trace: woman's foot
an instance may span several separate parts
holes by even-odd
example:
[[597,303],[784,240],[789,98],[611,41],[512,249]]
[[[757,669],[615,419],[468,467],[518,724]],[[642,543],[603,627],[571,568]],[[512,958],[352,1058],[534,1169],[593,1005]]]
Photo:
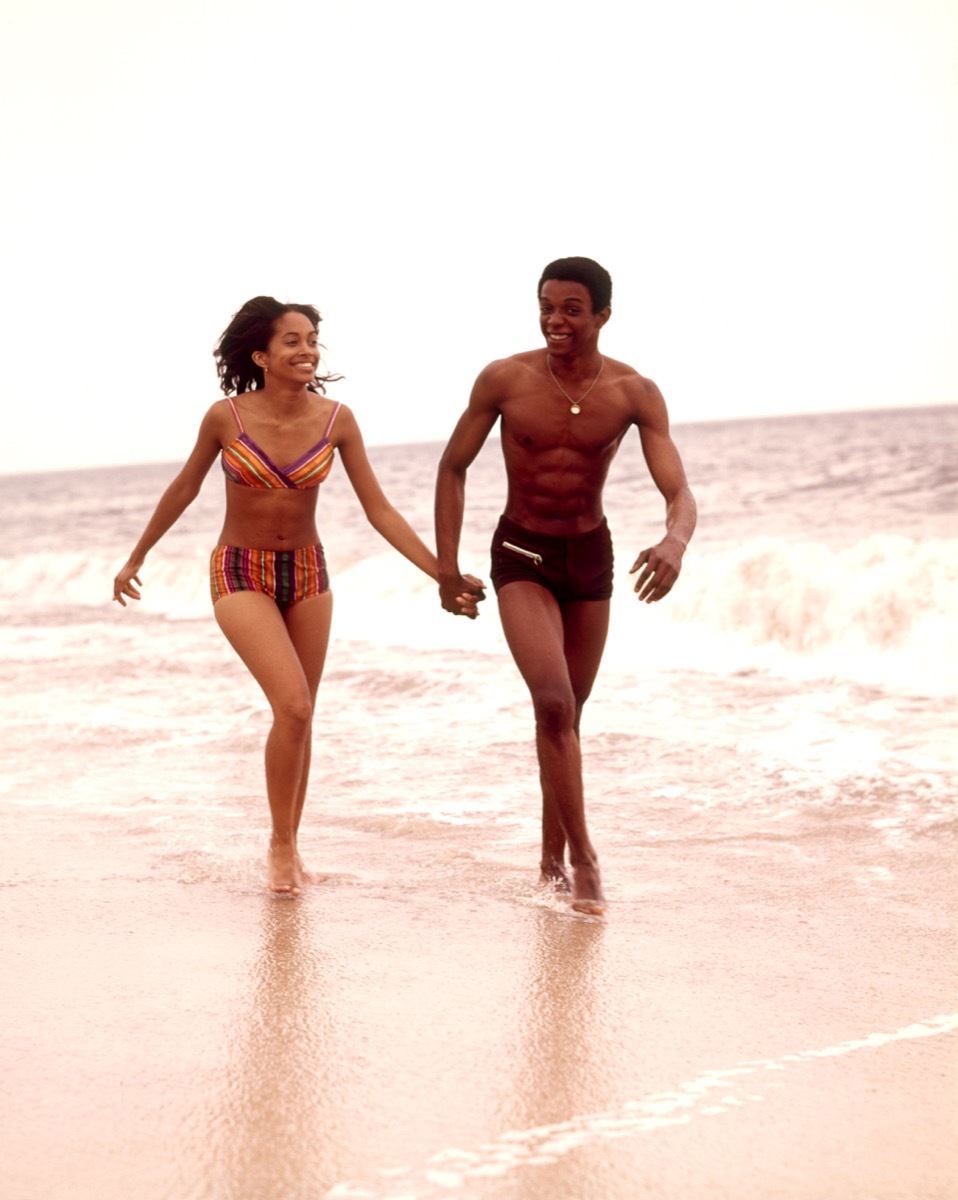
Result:
[[276,894],[299,895],[302,887],[302,865],[294,843],[280,841],[271,839],[268,855],[268,885],[270,890]]

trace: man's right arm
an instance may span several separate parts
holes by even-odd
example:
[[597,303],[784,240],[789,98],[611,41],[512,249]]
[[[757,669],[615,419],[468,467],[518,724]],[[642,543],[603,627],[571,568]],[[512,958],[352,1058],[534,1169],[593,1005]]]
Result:
[[437,474],[435,501],[435,527],[441,604],[445,610],[457,614],[461,611],[456,599],[468,586],[468,581],[462,576],[458,562],[458,555],[465,501],[465,485],[467,470],[481,449],[500,414],[495,383],[498,364],[490,364],[479,376],[474,385],[466,411],[462,414],[442,455]]

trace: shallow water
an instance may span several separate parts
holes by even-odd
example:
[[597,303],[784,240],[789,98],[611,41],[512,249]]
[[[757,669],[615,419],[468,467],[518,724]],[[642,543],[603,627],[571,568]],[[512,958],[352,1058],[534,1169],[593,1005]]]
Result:
[[[492,598],[474,624],[441,614],[432,587],[370,533],[337,470],[324,489],[322,528],[335,582],[334,638],[320,699],[302,850],[316,879],[296,903],[264,896],[263,700],[210,618],[205,564],[218,527],[219,479],[148,560],[140,606],[110,606],[110,579],[172,470],[158,466],[72,474],[0,479],[5,526],[0,714],[0,875],[7,979],[0,1047],[7,1072],[0,1149],[0,1194],[19,1200],[247,1198],[425,1200],[442,1195],[609,1200],[774,1196],[839,1200],[952,1195],[955,1162],[955,630],[958,565],[951,458],[958,409],[676,428],[703,514],[679,587],[665,606],[635,606],[627,566],[660,526],[661,503],[637,472],[638,443],[624,448],[608,492],[619,565],[609,649],[582,727],[590,822],[611,906],[606,922],[571,917],[561,900],[536,888],[539,803],[528,699],[504,645]],[[386,491],[426,536],[438,446],[373,451]],[[501,468],[493,445],[470,474],[463,565],[483,576],[488,538],[502,500]]]

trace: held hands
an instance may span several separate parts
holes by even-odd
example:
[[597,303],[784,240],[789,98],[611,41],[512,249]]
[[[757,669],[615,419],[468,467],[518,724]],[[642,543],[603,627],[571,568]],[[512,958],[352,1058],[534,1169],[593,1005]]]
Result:
[[474,576],[467,575],[440,580],[440,598],[443,609],[455,615],[463,615],[473,620],[479,615],[478,606],[485,598],[485,584]]
[[113,600],[119,602],[121,606],[126,607],[125,596],[138,601],[141,597],[138,588],[134,584],[142,586],[137,574],[138,568],[132,568],[128,563],[117,575],[114,580],[114,587]]
[[666,537],[662,542],[641,552],[630,570],[630,574],[639,572],[634,589],[640,602],[653,603],[663,598],[670,592],[680,573],[685,548],[683,544],[674,538]]

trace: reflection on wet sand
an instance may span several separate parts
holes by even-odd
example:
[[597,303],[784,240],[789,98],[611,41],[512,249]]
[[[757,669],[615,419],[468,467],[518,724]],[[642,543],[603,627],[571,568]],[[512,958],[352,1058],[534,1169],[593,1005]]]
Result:
[[329,1025],[332,1011],[322,959],[311,933],[311,914],[306,904],[271,898],[264,900],[259,951],[251,967],[248,1002],[235,1027],[230,1046],[228,1072],[220,1111],[215,1114],[211,1134],[217,1145],[216,1165],[225,1193],[237,1200],[257,1200],[269,1196],[298,1196],[320,1187],[314,1152],[314,1130],[324,1127],[323,1113],[331,1104],[326,1067],[331,1039]]
[[520,1062],[514,1078],[515,1102],[512,1118],[518,1128],[564,1119],[582,1110],[583,1103],[592,1093],[596,1074],[602,1075],[603,1057],[611,1048],[602,1046],[601,1002],[595,990],[606,926],[604,922],[559,917],[549,909],[536,912],[529,971],[521,1013],[520,1036]]

